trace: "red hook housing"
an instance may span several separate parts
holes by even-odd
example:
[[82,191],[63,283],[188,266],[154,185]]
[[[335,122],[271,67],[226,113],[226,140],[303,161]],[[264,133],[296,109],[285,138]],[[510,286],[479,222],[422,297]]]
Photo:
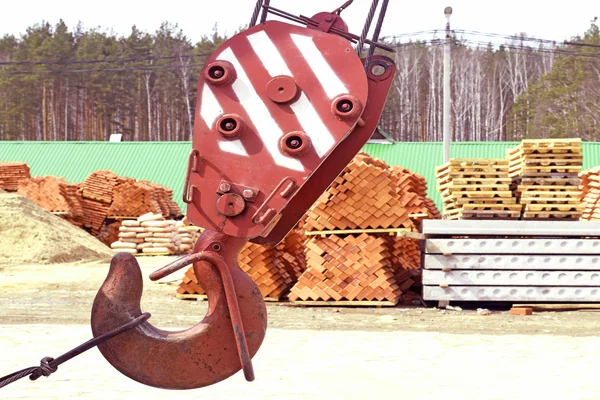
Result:
[[[100,351],[110,364],[126,376],[146,385],[168,389],[192,389],[208,386],[223,380],[243,369],[246,379],[250,381],[254,379],[251,359],[257,352],[265,336],[267,324],[266,308],[260,292],[254,283],[237,265],[237,258],[246,241],[205,230],[197,244],[194,253],[154,273],[150,278],[157,279],[187,265],[194,260],[194,271],[209,300],[209,309],[204,319],[192,328],[177,332],[161,330],[146,321],[134,328],[98,346]],[[135,257],[127,253],[119,253],[113,257],[108,275],[94,301],[91,319],[92,330],[95,338],[134,319],[142,313],[140,303],[143,286],[141,271]]]

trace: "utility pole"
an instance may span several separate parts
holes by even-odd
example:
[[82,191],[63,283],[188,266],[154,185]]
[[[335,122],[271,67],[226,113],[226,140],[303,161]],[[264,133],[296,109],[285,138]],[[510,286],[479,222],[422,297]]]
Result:
[[451,99],[450,95],[451,55],[451,42],[450,17],[452,14],[452,7],[446,7],[444,11],[447,21],[445,33],[446,33],[444,47],[443,72],[443,121],[443,139],[444,159],[444,163],[448,162],[450,158],[450,143],[451,139],[450,130],[450,117]]

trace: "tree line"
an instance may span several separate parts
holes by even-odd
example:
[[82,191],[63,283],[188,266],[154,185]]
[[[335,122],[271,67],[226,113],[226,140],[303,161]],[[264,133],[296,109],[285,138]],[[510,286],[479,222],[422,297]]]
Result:
[[[212,34],[194,43],[175,25],[164,22],[154,34],[139,31],[134,25],[129,36],[120,36],[97,29],[84,30],[80,24],[72,31],[61,21],[54,26],[47,23],[31,26],[21,38],[6,35],[0,39],[0,140],[107,140],[112,133],[121,133],[127,141],[171,141],[190,140],[192,136],[198,77],[207,58],[225,39],[214,26]],[[473,40],[457,34],[452,42],[451,109],[453,141],[495,141],[542,137],[581,137],[585,140],[598,140],[600,136],[600,34],[595,20],[584,35],[574,37],[571,44],[560,45],[537,42],[523,35],[498,46]],[[399,141],[438,141],[442,140],[443,88],[443,39],[402,43],[390,42],[395,48],[397,72],[380,125],[383,131]]]

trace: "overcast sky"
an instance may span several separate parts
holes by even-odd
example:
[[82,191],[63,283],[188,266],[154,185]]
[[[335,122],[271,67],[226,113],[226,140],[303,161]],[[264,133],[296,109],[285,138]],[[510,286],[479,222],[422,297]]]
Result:
[[[11,3],[10,8],[4,8],[0,15],[0,34],[13,34],[18,36],[25,32],[26,28],[42,21],[47,21],[54,24],[62,18],[71,28],[81,21],[85,28],[100,27],[113,30],[120,35],[127,35],[134,24],[143,31],[154,32],[163,20],[176,23],[194,43],[204,34],[208,34],[216,22],[221,33],[232,33],[237,27],[248,23],[255,4],[255,0],[219,0],[213,1],[165,0],[107,0],[88,2],[77,0],[30,0]],[[561,41],[586,31],[591,20],[596,16],[600,17],[600,0],[545,1],[541,0],[506,0],[500,1],[474,0],[391,0],[382,32],[384,36],[434,29],[443,29],[445,25],[444,8],[450,5],[454,11],[451,22],[453,28],[511,35],[522,32],[540,38]],[[293,13],[310,16],[320,11],[332,11],[346,0],[271,0],[271,5]],[[355,0],[353,4],[341,14],[353,32],[360,35],[366,14],[370,6],[371,0]]]

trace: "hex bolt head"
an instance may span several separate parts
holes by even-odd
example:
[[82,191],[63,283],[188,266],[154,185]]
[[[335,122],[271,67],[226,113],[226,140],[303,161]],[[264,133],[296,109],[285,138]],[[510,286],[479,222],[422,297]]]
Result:
[[220,191],[225,192],[229,192],[231,189],[231,187],[229,183],[224,182],[220,184],[219,189]]
[[248,189],[245,189],[242,194],[245,199],[252,199],[254,196],[254,192],[252,190]]

